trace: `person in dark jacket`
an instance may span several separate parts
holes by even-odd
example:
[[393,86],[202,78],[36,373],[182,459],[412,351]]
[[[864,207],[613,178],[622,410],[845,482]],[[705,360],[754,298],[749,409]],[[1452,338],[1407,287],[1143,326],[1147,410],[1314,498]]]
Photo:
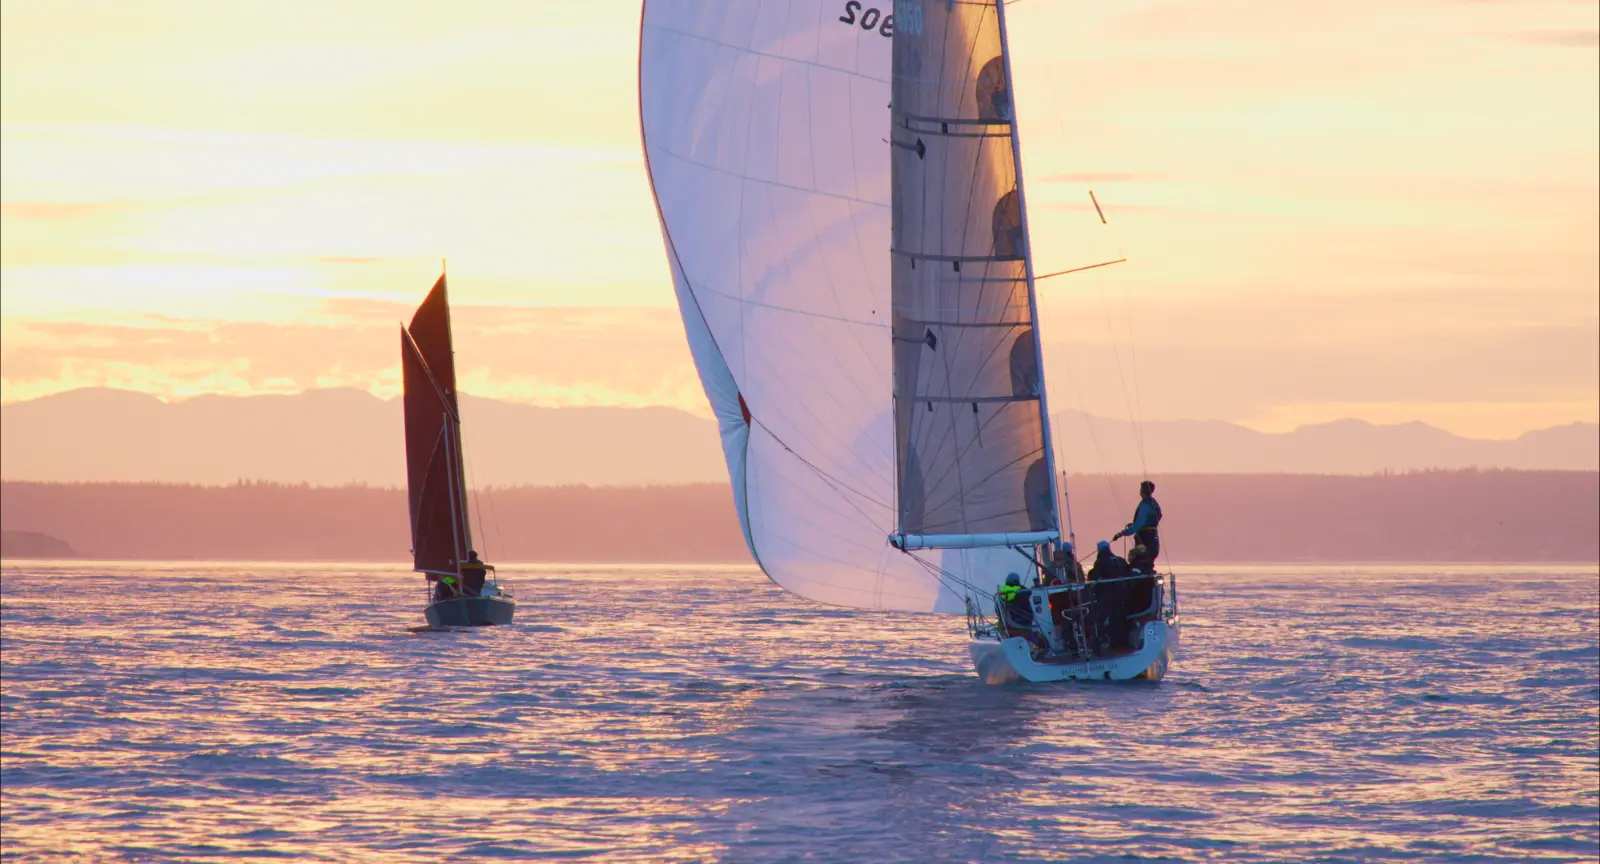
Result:
[[[1124,605],[1122,611],[1123,620],[1128,620],[1133,616],[1150,611],[1155,603],[1155,591],[1154,566],[1145,547],[1141,545],[1135,545],[1129,553],[1127,561],[1134,575],[1143,575],[1151,578],[1133,580],[1128,584],[1123,601]],[[1138,641],[1131,635],[1127,641],[1132,644]]]
[[487,568],[480,558],[475,550],[469,550],[468,559],[462,563],[460,570],[462,582],[462,592],[465,596],[472,597],[480,596],[486,578]]
[[1160,552],[1160,542],[1157,528],[1162,518],[1162,510],[1153,495],[1155,486],[1152,481],[1144,480],[1140,486],[1140,501],[1136,508],[1133,520],[1121,531],[1112,537],[1112,541],[1125,537],[1134,537],[1139,545],[1143,545],[1149,554],[1149,560],[1152,567]]
[[1126,584],[1123,580],[1132,574],[1126,561],[1113,552],[1108,541],[1100,541],[1097,545],[1096,558],[1088,574],[1088,579],[1093,591],[1093,603],[1090,614],[1090,630],[1094,635],[1094,643],[1103,649],[1112,649],[1120,647],[1119,637],[1121,628],[1117,626],[1116,616],[1125,605]]
[[1127,562],[1111,550],[1110,543],[1106,541],[1098,541],[1097,546],[1097,553],[1096,558],[1088,574],[1088,580],[1093,581],[1121,578],[1130,575],[1130,570]]
[[1059,581],[1067,583],[1081,583],[1085,580],[1084,571],[1076,559],[1074,545],[1068,541],[1057,546],[1052,563],[1054,572],[1061,575]]
[[1154,573],[1154,561],[1147,548],[1141,544],[1136,544],[1130,551],[1126,559],[1130,569],[1138,573],[1148,575]]

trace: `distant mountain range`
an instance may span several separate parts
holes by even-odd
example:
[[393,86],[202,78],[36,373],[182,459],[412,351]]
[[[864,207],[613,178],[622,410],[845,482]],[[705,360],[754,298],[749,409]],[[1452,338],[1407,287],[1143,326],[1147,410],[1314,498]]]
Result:
[[[1367,476],[1172,474],[1160,476],[1163,552],[1168,562],[1515,562],[1595,562],[1600,559],[1600,477],[1596,473],[1462,470]],[[409,547],[407,504],[403,490],[362,487],[323,488],[255,483],[216,486],[118,483],[6,483],[0,484],[0,556],[7,560],[83,556],[127,560],[404,561]],[[643,487],[520,487],[473,493],[474,545],[493,562],[752,562],[737,521],[730,484],[722,483]],[[1081,478],[1072,491],[1074,526],[1084,552],[1125,524],[1133,504],[1136,476]]]
[[[242,397],[203,396],[167,404],[146,394],[110,389],[80,389],[0,408],[0,474],[7,480],[70,482],[137,481],[222,484],[244,479],[317,485],[364,484],[396,487],[404,482],[400,403],[353,389],[312,390],[301,394]],[[1600,470],[1600,425],[1581,423],[1532,432],[1510,440],[1471,440],[1419,423],[1383,427],[1352,419],[1302,427],[1290,433],[1268,434],[1220,421],[1147,421],[1137,430],[1129,423],[1065,411],[1054,421],[1067,469],[1075,473],[1278,473],[1357,474],[1442,468]],[[651,485],[727,481],[714,421],[675,409],[586,407],[544,408],[464,395],[469,480],[476,485]]]

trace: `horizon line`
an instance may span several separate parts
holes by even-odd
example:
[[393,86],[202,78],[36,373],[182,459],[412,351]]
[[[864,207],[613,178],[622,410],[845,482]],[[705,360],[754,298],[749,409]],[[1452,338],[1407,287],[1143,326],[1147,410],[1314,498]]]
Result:
[[[1279,471],[1179,471],[1159,473],[1153,476],[1165,478],[1210,478],[1393,479],[1432,475],[1567,475],[1600,476],[1600,469],[1576,468],[1487,468],[1474,466],[1459,468],[1419,468],[1391,469],[1362,473],[1327,473]],[[239,478],[232,481],[212,483],[166,480],[51,480],[0,478],[0,484],[73,487],[104,486],[131,487],[169,487],[209,490],[268,488],[307,491],[365,491],[404,494],[407,488],[400,485],[378,485],[355,481],[336,484],[315,483],[308,481],[281,481],[262,478]],[[523,483],[503,485],[469,486],[467,491],[479,493],[527,491],[618,491],[685,490],[706,487],[731,489],[727,480],[704,480],[677,483],[605,484],[570,483],[554,484]],[[1135,472],[1068,473],[1068,479],[1089,480],[1135,479],[1152,475]]]

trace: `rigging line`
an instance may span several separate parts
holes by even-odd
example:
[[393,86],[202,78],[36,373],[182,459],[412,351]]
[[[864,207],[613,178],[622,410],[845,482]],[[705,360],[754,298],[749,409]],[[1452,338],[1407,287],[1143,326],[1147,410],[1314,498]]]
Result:
[[[480,487],[475,484],[476,473],[469,456],[468,459],[468,476],[474,479],[474,505],[478,511],[478,521],[485,529],[485,548],[482,553],[487,557],[506,555],[506,547],[500,526],[494,501],[493,487]],[[491,516],[489,523],[485,523],[482,514],[482,499],[488,499]],[[495,548],[491,549],[487,541],[490,526],[493,530]]]
[[[1116,335],[1111,329],[1109,308],[1104,296],[1104,288],[1102,283],[1100,290],[1108,331],[1113,340],[1112,348],[1122,386],[1123,397],[1129,413],[1142,472],[1147,473],[1147,468],[1142,421],[1142,401],[1137,412],[1128,401],[1127,383],[1123,376],[1120,355],[1115,346]],[[1085,421],[1097,450],[1097,454],[1108,483],[1112,489],[1114,503],[1121,509],[1120,496],[1115,493],[1115,486],[1110,477],[1110,469],[1100,448],[1092,420],[1086,414]],[[1108,266],[1126,261],[1126,256],[1119,254],[1118,260],[1061,271],[1034,280]],[[1104,212],[1091,188],[1088,193],[1095,210],[1103,225],[1108,225]],[[1056,119],[1063,140],[1070,140],[1063,112],[1057,112]],[[1055,82],[1052,78],[1050,85],[1057,105],[1066,105]],[[1131,317],[1131,306],[1125,306],[1128,312],[1130,340],[1134,340]],[[1135,365],[1135,400],[1138,400],[1138,380]],[[1130,361],[1136,365],[1136,356],[1131,354]],[[1135,350],[1130,343],[1130,353]]]
[[[987,595],[992,597],[992,592],[986,592],[952,572],[926,559],[914,552],[904,552],[917,563],[929,572],[945,587],[951,589],[953,593],[959,593],[965,596],[970,592],[976,592],[981,596]],[[956,592],[956,585],[962,590]],[[951,585],[952,580],[955,586]]]
[[[961,462],[973,447],[981,447],[981,433],[1007,415],[1003,409],[994,411],[979,427],[979,435],[963,444],[958,438],[954,439],[949,436],[939,437],[936,448],[929,453],[930,466],[935,461],[932,457],[945,453],[947,443],[953,454],[941,474],[936,477],[928,476],[926,472],[932,468],[925,469],[924,477],[926,484],[925,488],[929,490],[943,486],[950,477],[952,471],[956,471],[955,483],[962,488],[974,488],[964,486],[963,476],[957,469]],[[1039,446],[1024,453],[1020,458],[1043,452],[1042,441]],[[962,413],[957,406],[966,403],[956,403],[951,406],[951,413]],[[978,485],[991,479],[993,475],[989,475],[978,481]],[[920,443],[929,443],[928,439],[923,438]]]
[[[958,486],[954,493],[938,501],[939,506],[954,500],[956,495],[963,495],[969,489],[978,487],[1004,472],[1012,469],[1016,466],[1038,453],[1042,453],[1042,447],[1027,452],[1014,458],[978,479],[973,487],[964,487]],[[965,506],[961,511],[964,521],[977,521],[967,519]],[[1021,511],[1007,511],[1010,512],[1026,512],[1026,507]]]
[[1126,256],[1117,259],[1090,265],[1087,265],[1035,276],[1033,281],[1038,282],[1039,280],[1110,266],[1116,264],[1127,262]]
[[[476,514],[477,521],[481,527],[486,527],[486,523],[482,515],[482,502],[483,492],[476,482],[477,475],[471,458],[465,455],[465,449],[463,445],[463,458],[467,476],[466,480],[472,492],[472,506]],[[493,553],[486,541],[484,545],[483,555],[488,556]],[[488,540],[486,531],[484,541]]]
[[[1100,442],[1092,416],[1086,412],[1079,411],[1095,449],[1097,460],[1100,464],[1101,474],[1107,485],[1118,511],[1123,509],[1115,484],[1111,478],[1110,466],[1105,457],[1103,448]],[[1068,356],[1063,366],[1066,371],[1068,383],[1074,394],[1075,401],[1081,406],[1083,402],[1074,372],[1074,367]],[[1064,346],[1069,350],[1071,346]]]
[[[1146,462],[1143,431],[1140,413],[1136,412],[1121,362],[1120,351],[1116,345],[1118,338],[1114,331],[1109,303],[1102,283],[1099,292],[1108,333],[1112,340],[1111,346],[1115,357],[1122,393],[1129,422],[1133,429],[1134,438],[1142,472],[1145,471]],[[1134,334],[1132,330],[1131,307],[1126,304],[1126,295],[1124,295],[1125,307],[1128,313],[1130,356],[1134,350]],[[1134,390],[1137,391],[1137,376],[1134,380]]]
[[912,559],[928,573],[944,588],[954,593],[959,593],[964,599],[969,596],[968,586],[962,585],[952,585],[945,577],[944,571],[910,552],[906,552]]
[[[763,403],[759,409],[764,415],[769,412],[793,426],[792,418],[786,409],[791,404],[812,421],[815,427],[827,430],[834,442],[845,446],[858,465],[871,470],[869,463],[849,445],[850,441],[835,431],[833,424],[826,423],[807,405],[799,399],[790,404],[779,400],[769,404]],[[760,362],[778,379],[777,369],[763,353],[745,357],[748,363]],[[887,506],[874,496],[853,488],[845,486],[862,498],[882,506]],[[784,342],[801,360],[806,359],[785,336]],[[891,454],[880,446],[874,446],[874,452],[887,459]],[[834,395],[834,402],[842,413],[845,407]],[[815,440],[805,435],[807,444],[814,444]],[[771,426],[762,425],[771,435]]]
[[1137,361],[1137,344],[1138,338],[1135,332],[1131,312],[1131,303],[1125,290],[1123,298],[1129,334],[1130,365],[1133,378],[1134,415],[1135,431],[1139,451],[1142,479],[1148,479],[1148,470],[1146,455],[1144,429],[1142,421],[1142,400]]
[[1145,463],[1143,441],[1139,425],[1135,422],[1132,402],[1119,350],[1116,345],[1117,337],[1112,324],[1108,301],[1102,286],[1099,292],[1108,333],[1112,340],[1110,346],[1112,350],[1118,374],[1121,391],[1130,424],[1133,428],[1135,442],[1141,465]]
[[498,518],[492,486],[485,491],[485,496],[488,500],[491,514],[491,521],[494,531],[496,547],[500,556],[507,556],[508,552]]
[[1067,541],[1076,549],[1077,544],[1070,503],[1070,495],[1067,489],[1067,473],[1063,470],[1059,470],[1062,489],[1063,506],[1067,525]]
[[[981,446],[981,433],[1004,416],[1004,410],[997,410],[978,426],[978,435],[964,445],[958,440],[953,440],[948,436],[940,437],[936,447],[928,453],[929,463],[936,461],[932,457],[942,454],[948,442],[955,451],[949,464],[937,478],[929,478],[924,473],[925,489],[931,490],[942,486],[949,477],[951,472],[974,446]],[[1043,452],[1042,443],[1041,446],[1027,452],[1023,457]],[[952,405],[952,411],[957,414],[961,412]],[[991,474],[980,482],[986,481],[995,475]],[[957,483],[961,483],[961,476],[958,472]],[[921,439],[921,443],[928,443],[927,439]]]
[[881,503],[838,480],[802,456],[774,433],[772,429],[753,417],[751,423],[759,426],[782,448],[819,476],[869,524],[882,529],[874,518],[860,508],[851,497],[839,491],[841,487],[866,500]]

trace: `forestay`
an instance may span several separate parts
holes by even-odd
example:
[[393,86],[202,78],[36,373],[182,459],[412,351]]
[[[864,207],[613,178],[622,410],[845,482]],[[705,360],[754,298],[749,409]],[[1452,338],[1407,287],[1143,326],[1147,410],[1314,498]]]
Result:
[[1000,9],[993,1],[920,3],[921,15],[899,21],[893,56],[893,310],[900,536],[895,540],[909,548],[1036,544],[1057,537],[1058,527],[1042,400],[1043,387],[1015,141],[1012,102]]
[[[640,106],[645,152],[690,348],[717,418],[745,540],[765,572],[784,588],[807,598],[842,606],[959,613],[964,607],[960,587],[887,543],[898,522],[891,343],[889,81],[894,25],[889,0],[645,0],[641,33]],[[947,550],[921,558],[960,577],[978,553]],[[1013,566],[1026,565],[1016,553],[1004,550]]]
[[415,570],[444,574],[457,574],[470,540],[461,468],[460,432],[446,281],[442,275],[407,326],[401,329],[401,344],[408,485]]

